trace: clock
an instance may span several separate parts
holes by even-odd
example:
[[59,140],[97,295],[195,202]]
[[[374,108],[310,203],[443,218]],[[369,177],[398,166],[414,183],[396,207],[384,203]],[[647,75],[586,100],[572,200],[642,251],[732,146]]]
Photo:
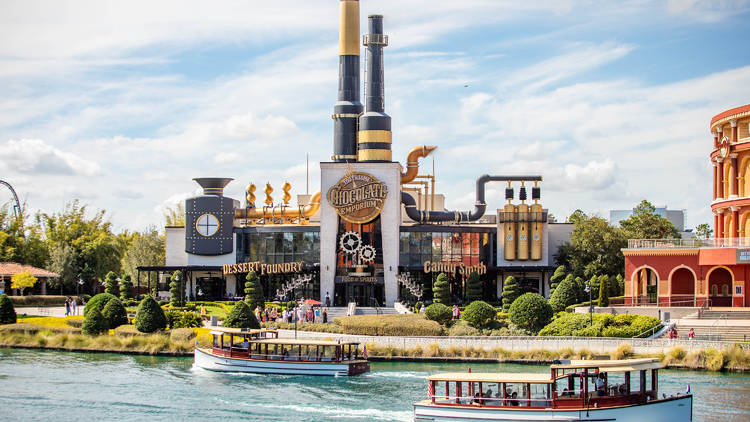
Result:
[[195,224],[196,231],[202,236],[206,237],[210,237],[217,233],[219,229],[220,225],[219,220],[215,215],[208,213],[200,215]]
[[725,135],[721,140],[720,144],[719,153],[722,158],[724,158],[727,156],[729,149],[729,138]]

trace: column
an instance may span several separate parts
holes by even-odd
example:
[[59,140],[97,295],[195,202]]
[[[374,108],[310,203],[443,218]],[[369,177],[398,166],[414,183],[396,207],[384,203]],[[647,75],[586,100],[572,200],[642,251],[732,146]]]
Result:
[[720,237],[719,235],[720,231],[719,230],[719,224],[720,214],[719,214],[715,212],[714,215],[714,236],[715,238],[719,238]]
[[713,200],[716,200],[717,196],[717,192],[718,174],[718,170],[717,172],[718,167],[716,162],[714,162],[713,167]]
[[737,238],[739,237],[739,210],[735,208],[735,209],[732,210],[732,217],[733,227],[732,234],[731,232],[732,237]]
[[713,132],[714,145],[714,149],[717,149],[718,147],[718,143],[719,141],[718,132],[716,131]]
[[719,238],[723,238],[724,236],[724,221],[723,210],[719,210],[717,215],[718,217],[717,236],[715,237]]
[[729,181],[730,198],[737,197],[738,193],[738,183],[737,154],[735,153],[730,154],[730,158]]
[[724,199],[723,180],[724,176],[723,171],[723,163],[720,159],[718,162],[717,160],[717,198],[722,199]]
[[738,133],[737,120],[732,120],[730,121],[731,131],[731,141],[732,143],[736,143],[738,139]]

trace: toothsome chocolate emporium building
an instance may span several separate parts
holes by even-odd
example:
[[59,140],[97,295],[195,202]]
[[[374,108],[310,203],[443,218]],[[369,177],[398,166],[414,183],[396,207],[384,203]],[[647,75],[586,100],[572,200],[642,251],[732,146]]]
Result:
[[[542,176],[510,175],[482,175],[477,178],[475,208],[465,211],[444,210],[442,195],[434,194],[435,175],[420,172],[419,161],[433,153],[437,146],[415,146],[407,156],[405,168],[392,159],[391,117],[385,112],[383,50],[388,44],[381,15],[368,16],[368,33],[360,37],[358,0],[341,0],[338,100],[333,109],[333,153],[330,162],[320,162],[321,191],[298,197],[298,205],[290,205],[289,183],[283,184],[281,201],[273,200],[273,187],[266,184],[264,203],[256,203],[256,185],[247,185],[245,203],[223,196],[223,189],[232,178],[194,178],[204,189],[203,195],[186,200],[186,223],[184,227],[167,227],[167,266],[140,268],[144,271],[160,271],[160,290],[167,290],[164,277],[176,269],[183,271],[189,297],[200,299],[242,297],[246,273],[254,270],[261,278],[267,299],[313,298],[325,303],[327,295],[334,307],[356,302],[358,306],[392,306],[399,301],[431,300],[434,277],[443,272],[451,279],[451,292],[458,302],[465,296],[465,281],[473,271],[481,276],[485,300],[498,300],[504,278],[514,274],[524,290],[548,294],[548,282],[557,248],[570,237],[572,225],[548,223],[547,212],[540,203]],[[504,183],[507,205],[493,214],[486,214],[485,185],[494,182]],[[360,101],[360,39],[366,51],[366,86],[364,106]]]

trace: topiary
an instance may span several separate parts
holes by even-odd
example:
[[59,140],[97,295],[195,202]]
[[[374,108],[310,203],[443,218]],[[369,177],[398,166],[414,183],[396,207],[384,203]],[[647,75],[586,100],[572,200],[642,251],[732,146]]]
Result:
[[433,287],[433,302],[445,305],[450,305],[451,303],[450,289],[447,276],[443,273],[440,273],[437,277]]
[[82,326],[82,333],[88,335],[98,335],[108,330],[107,322],[98,308],[94,307],[87,313],[84,319]]
[[465,309],[460,318],[476,328],[480,328],[485,326],[495,319],[497,315],[495,308],[483,301],[479,300],[470,303]]
[[516,299],[520,294],[520,290],[518,284],[516,280],[513,276],[508,276],[505,281],[503,285],[502,298],[502,308],[503,312],[508,312],[511,305]]
[[147,295],[141,302],[137,309],[134,324],[138,331],[146,333],[151,333],[166,328],[166,319],[162,309],[153,297]]
[[466,282],[466,299],[468,302],[481,301],[483,297],[483,285],[478,273],[474,270],[469,276]]
[[550,297],[549,303],[555,313],[563,311],[569,306],[577,303],[578,295],[576,282],[572,274],[566,277],[557,287]]
[[101,313],[107,323],[108,329],[113,329],[121,325],[129,324],[128,323],[127,313],[125,308],[118,298],[107,302],[103,309]]
[[520,327],[528,329],[533,331],[537,331],[549,323],[553,315],[553,310],[546,300],[540,295],[536,293],[525,293],[516,299],[510,307],[509,312],[509,317],[512,323]]
[[123,277],[123,281],[120,286],[120,300],[124,301],[132,298],[132,284],[130,275],[126,275]]
[[225,327],[242,328],[257,329],[261,327],[251,308],[245,301],[239,301],[232,309],[224,320],[223,325]]
[[425,317],[430,320],[435,321],[442,325],[446,324],[452,320],[452,312],[451,308],[440,303],[433,303],[425,308]]
[[17,322],[17,317],[12,301],[3,293],[0,297],[0,324],[12,324]]
[[117,280],[117,275],[111,271],[107,273],[105,281],[105,293],[112,294],[110,295],[115,295],[119,294],[119,290]]
[[561,264],[554,272],[550,279],[550,297],[554,292],[555,290],[564,279],[567,278],[565,272],[565,267]]
[[184,293],[182,286],[182,273],[178,270],[171,275],[170,280],[170,304],[173,306],[181,306],[184,301],[183,299]]
[[84,318],[91,309],[96,308],[101,312],[108,302],[113,299],[117,300],[117,297],[111,294],[107,293],[102,293],[96,295],[88,301],[84,309]]
[[609,283],[609,279],[607,275],[602,275],[599,280],[599,286],[598,307],[605,307],[609,306],[609,296],[610,290]]
[[246,295],[245,300],[250,309],[254,310],[259,307],[264,310],[265,302],[262,287],[260,283],[260,280],[255,271],[251,271],[246,275],[245,292]]

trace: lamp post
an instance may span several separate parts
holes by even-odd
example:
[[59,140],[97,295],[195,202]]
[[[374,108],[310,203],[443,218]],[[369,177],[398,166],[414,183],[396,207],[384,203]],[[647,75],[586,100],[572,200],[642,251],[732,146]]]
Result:
[[84,283],[83,279],[79,276],[79,278],[76,284],[77,290],[76,288],[77,292],[76,296],[80,296],[80,285],[81,287]]
[[592,289],[589,283],[588,283],[585,289],[589,294],[589,304],[590,322],[590,326],[594,325],[593,324],[593,308]]

